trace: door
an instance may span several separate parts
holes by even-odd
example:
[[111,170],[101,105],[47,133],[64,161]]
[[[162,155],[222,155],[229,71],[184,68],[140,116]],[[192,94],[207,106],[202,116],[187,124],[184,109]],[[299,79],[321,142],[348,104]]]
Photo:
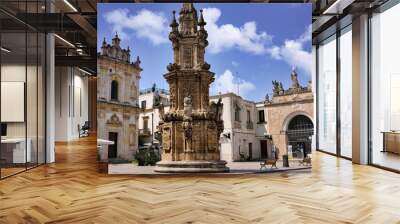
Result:
[[114,132],[109,132],[109,140],[114,142],[114,144],[113,145],[109,145],[108,148],[108,156],[109,160],[111,158],[116,158],[117,156],[118,140],[118,133]]
[[252,143],[248,143],[249,145],[249,160],[252,160],[253,156],[252,158]]
[[268,149],[267,140],[260,140],[261,150],[261,158],[263,159],[268,157]]

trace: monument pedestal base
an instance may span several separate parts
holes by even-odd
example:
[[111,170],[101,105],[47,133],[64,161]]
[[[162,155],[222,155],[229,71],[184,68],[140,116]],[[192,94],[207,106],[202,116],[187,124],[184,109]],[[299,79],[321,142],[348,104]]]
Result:
[[154,171],[156,172],[165,173],[208,173],[225,172],[229,172],[229,169],[226,165],[226,161],[206,161],[198,160],[196,161],[161,161],[157,163]]

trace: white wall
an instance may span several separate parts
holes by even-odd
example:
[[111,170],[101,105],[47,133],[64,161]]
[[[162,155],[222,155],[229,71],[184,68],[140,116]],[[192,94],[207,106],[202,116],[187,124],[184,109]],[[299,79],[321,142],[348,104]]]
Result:
[[[233,130],[232,132],[233,124],[233,118],[232,111],[228,108],[232,108],[232,101],[230,97],[222,97],[222,102],[223,106],[222,113],[222,119],[224,122],[224,129],[222,135],[225,134],[230,133],[230,139],[222,137],[220,139],[221,146],[220,150],[220,154],[221,160],[230,161],[234,160],[233,159]],[[211,100],[210,101],[218,102],[218,98],[213,98],[213,97],[209,99]]]
[[73,107],[74,112],[71,121],[71,126],[72,128],[71,133],[71,137],[72,139],[77,138],[79,137],[78,126],[78,125],[82,126],[88,119],[88,79],[86,76],[80,76],[83,74],[81,73],[76,74],[77,70],[75,70],[74,79],[74,93],[73,91],[74,96],[72,96],[74,100],[74,109]]
[[[36,67],[30,66],[25,67],[25,63],[24,65],[12,64],[7,65],[2,65],[1,69],[2,71],[1,76],[1,81],[8,82],[22,82],[26,83],[25,77],[26,75],[26,68],[28,73],[29,74],[36,73]],[[7,133],[8,137],[25,137],[25,127],[27,124],[26,120],[25,122],[7,122]],[[27,88],[27,106],[36,107],[36,88],[32,89],[33,88]],[[35,138],[36,136],[36,123],[37,117],[36,113],[27,113],[27,118],[28,122],[34,121],[35,124],[29,123],[28,128],[28,138],[31,131],[29,130],[35,130]],[[36,81],[29,80],[29,85],[36,85]],[[27,108],[27,112],[32,112],[32,108]],[[9,110],[9,108],[1,108],[1,110]],[[30,105],[33,101],[35,105]],[[21,109],[24,110],[24,108]],[[35,127],[32,126],[35,125]]]
[[[55,137],[55,78],[55,43],[54,34],[49,33],[51,34],[47,34],[46,41],[46,50],[47,48],[46,57],[46,66],[47,64],[46,70],[47,76],[45,77],[46,87],[46,147],[46,163],[51,163],[55,161],[55,143],[54,145]],[[52,12],[54,9],[54,5],[47,2],[47,6]]]
[[[45,123],[44,119],[45,117],[43,112],[44,106],[44,95],[45,91],[43,88],[44,83],[43,82],[44,75],[42,71],[42,67],[29,65],[25,66],[25,63],[21,64],[13,63],[15,64],[2,64],[2,82],[23,82],[26,86],[26,101],[20,102],[20,108],[2,107],[1,109],[3,113],[20,113],[23,118],[21,122],[5,122],[7,125],[7,137],[12,138],[23,138],[27,135],[29,147],[31,150],[31,162],[38,162],[35,160],[39,159],[38,163],[44,163],[45,156],[44,155],[45,146],[44,137],[45,132],[44,127]],[[12,93],[3,92],[7,89],[2,89],[2,97],[9,97],[6,95]],[[23,87],[17,91],[23,95],[25,90],[24,91]],[[26,111],[26,121],[24,115]]]
[[[139,107],[141,107],[141,102],[145,100],[146,102],[146,107],[145,109],[141,108],[141,111],[139,115],[138,128],[140,130],[142,130],[144,126],[143,118],[148,116],[148,130],[152,133],[158,131],[158,127],[160,120],[159,108],[153,108],[154,92],[149,93],[139,95]],[[161,100],[164,104],[165,103],[167,102],[169,97],[167,95],[161,94],[160,93]],[[151,143],[151,139],[152,135],[148,138],[141,138],[147,142],[144,143]],[[168,112],[169,110],[169,106],[164,106],[164,112]],[[158,141],[154,139],[153,141],[158,144]]]
[[56,67],[55,87],[55,137],[55,141],[67,141],[79,138],[78,125],[83,125],[85,121],[88,121],[88,78],[84,76],[80,71],[75,68],[69,67]]
[[[26,83],[25,77],[26,73],[26,69],[25,64],[23,65],[14,64],[12,65],[8,64],[10,65],[2,65],[1,68],[1,81],[8,82],[14,82],[12,81],[22,82]],[[7,136],[10,137],[25,137],[25,129],[26,123],[24,122],[10,122],[12,123],[7,122]],[[1,110],[6,110],[9,108],[1,108]],[[27,69],[30,70],[30,68]]]
[[[150,93],[148,93],[139,95],[139,107],[142,109],[151,109],[153,104],[154,93],[152,92]],[[146,108],[142,108],[142,101],[146,101]]]
[[[246,159],[249,155],[249,143],[252,143],[252,158],[255,159],[260,157],[260,142],[256,135],[258,116],[256,106],[254,102],[247,101],[236,95],[231,93],[221,95],[222,102],[223,104],[222,119],[224,122],[224,129],[223,133],[220,138],[221,148],[221,159],[229,162],[231,161],[235,161],[240,159],[240,153],[244,154]],[[235,127],[235,101],[239,104],[241,108],[240,115],[240,128]],[[253,129],[247,129],[247,110],[250,110],[251,118],[253,125]],[[209,101],[217,102],[220,96],[212,96]],[[224,137],[224,134],[227,134],[230,133],[230,139]]]
[[[257,103],[256,106],[255,116],[254,120],[256,124],[256,136],[262,138],[266,137],[265,136],[265,133],[270,134],[268,133],[267,124],[267,111],[264,103]],[[259,123],[259,116],[258,112],[261,110],[265,111],[264,112],[264,123]]]

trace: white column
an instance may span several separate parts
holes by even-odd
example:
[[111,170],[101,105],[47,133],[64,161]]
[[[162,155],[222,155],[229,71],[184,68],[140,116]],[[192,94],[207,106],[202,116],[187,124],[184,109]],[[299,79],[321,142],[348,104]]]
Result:
[[313,110],[314,118],[313,116],[314,133],[312,137],[312,151],[316,150],[316,137],[317,129],[316,131],[317,125],[316,123],[317,119],[317,103],[316,80],[316,73],[317,55],[316,57],[317,51],[315,44],[312,47],[312,56],[313,60],[312,67],[312,81],[311,79],[312,85],[312,90],[314,102],[313,106]]
[[361,164],[368,164],[368,15],[365,14],[353,19],[352,28],[352,76],[352,93],[353,97],[352,104],[352,159],[354,163]]
[[46,39],[47,50],[46,55],[47,70],[46,83],[46,98],[47,96],[46,102],[47,106],[46,107],[46,116],[47,114],[46,121],[46,141],[47,145],[46,152],[46,163],[51,163],[55,161],[55,147],[54,143],[55,127],[55,49],[54,34],[47,34]]

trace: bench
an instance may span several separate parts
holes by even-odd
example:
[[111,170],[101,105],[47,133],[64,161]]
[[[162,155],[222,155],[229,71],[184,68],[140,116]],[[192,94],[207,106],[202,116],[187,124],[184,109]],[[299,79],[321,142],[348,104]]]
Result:
[[299,165],[311,165],[311,158],[307,156],[308,157],[306,157],[302,160],[299,161]]
[[276,169],[277,167],[276,162],[278,161],[275,159],[266,159],[266,160],[260,163],[260,170],[262,170],[262,168],[268,168],[265,166],[270,165],[271,165],[271,168],[275,167]]

